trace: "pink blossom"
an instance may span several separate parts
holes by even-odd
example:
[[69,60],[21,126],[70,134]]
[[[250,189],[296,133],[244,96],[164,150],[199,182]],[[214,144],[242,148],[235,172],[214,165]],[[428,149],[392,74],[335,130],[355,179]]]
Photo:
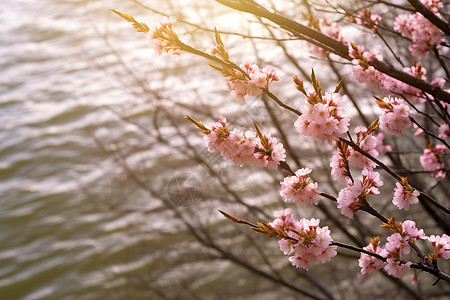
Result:
[[433,258],[435,261],[439,257],[445,259],[446,259],[450,258],[450,236],[443,234],[442,236],[438,236],[432,235],[427,239],[432,243],[434,251]]
[[226,158],[233,161],[235,163],[240,165],[246,162],[253,163],[254,159],[254,154],[256,146],[255,140],[256,134],[248,131],[244,135],[239,129],[235,129],[231,131],[226,143],[224,143],[221,149],[221,154]]
[[[376,158],[380,153],[376,150],[377,142],[376,138],[371,134],[367,135],[367,128],[362,126],[357,126],[354,130],[357,136],[357,140],[356,142],[359,147],[367,153]],[[348,157],[349,164],[356,166],[361,169],[372,170],[377,164],[367,157],[355,150],[351,147],[348,148],[350,153]]]
[[366,9],[362,9],[362,11],[355,17],[352,16],[346,19],[350,22],[358,24],[370,29],[375,33],[377,30],[377,26],[382,19],[382,17],[378,15],[374,14],[371,13],[370,10]]
[[281,161],[285,161],[285,150],[283,144],[269,134],[265,134],[262,138],[258,139],[258,143],[256,146],[254,155],[255,159],[254,164],[260,167],[267,167],[271,169],[276,169]]
[[167,53],[176,56],[180,56],[180,48],[177,43],[179,41],[178,36],[173,29],[173,25],[176,21],[176,17],[168,17],[164,16],[161,20],[159,24],[151,26],[150,30],[147,33],[147,37],[148,43],[150,48],[154,49],[159,56],[163,53]]
[[332,241],[328,227],[319,227],[319,219],[301,219],[300,221],[294,220],[290,209],[286,209],[281,211],[276,211],[273,215],[277,218],[272,222],[268,224],[277,230],[283,230],[291,239],[282,239],[278,242],[281,250],[286,255],[294,254],[289,259],[294,266],[307,269],[310,262],[325,262],[329,260],[337,254],[336,247],[331,245]]
[[429,146],[431,147],[426,148],[423,153],[420,157],[420,161],[425,170],[432,172],[434,172],[444,168],[445,165],[440,161],[441,156],[442,154],[446,149],[447,148],[443,145],[436,145],[435,147]]
[[289,176],[284,179],[281,183],[281,187],[282,189],[280,193],[285,201],[289,200],[294,201],[297,205],[305,207],[307,203],[312,203],[316,205],[318,204],[318,184],[310,181],[309,173],[311,173],[311,169],[307,168],[303,168],[296,171],[294,176]]
[[420,229],[420,230],[416,228],[416,224],[415,222],[410,220],[405,220],[407,221],[402,222],[402,230],[403,230],[402,234],[410,240],[425,239],[426,237],[424,232],[423,229]]
[[396,135],[402,135],[405,129],[411,126],[410,115],[410,110],[404,100],[399,98],[387,97],[383,99],[383,104],[378,103],[383,112],[382,116],[380,118],[380,128],[389,134]]
[[419,202],[418,198],[417,198],[420,194],[420,192],[416,190],[406,190],[403,185],[399,182],[396,183],[396,187],[394,190],[393,204],[397,206],[400,210],[401,209],[409,210],[410,206]]
[[341,213],[351,219],[352,219],[355,212],[361,208],[363,204],[362,204],[358,196],[363,193],[364,189],[361,184],[354,184],[348,181],[347,187],[341,190],[338,195],[337,201],[339,205],[337,206],[341,211]]
[[336,246],[329,245],[332,243],[332,239],[330,235],[330,231],[327,226],[322,228],[318,226],[320,221],[316,219],[302,219],[297,224],[296,230],[299,234],[294,233],[294,237],[299,241],[297,243],[292,245],[293,253],[294,255],[289,258],[294,266],[308,269],[308,264],[312,262],[319,262],[323,263],[330,260],[333,257],[337,255]]
[[[412,102],[419,103],[424,103],[428,97],[433,99],[433,96],[426,94],[421,90],[406,83],[393,78],[386,75],[386,80],[382,83],[385,88],[395,93],[399,93],[408,100]],[[427,81],[426,75],[427,71],[425,67],[419,62],[413,61],[412,67],[404,67],[403,70],[404,72],[409,74],[422,80]],[[434,78],[430,83],[431,85],[443,88],[445,81],[443,78]]]
[[[311,27],[334,39],[339,41],[343,41],[343,38],[341,34],[341,30],[339,26],[335,22],[331,22],[326,19],[319,20],[315,19],[313,22],[309,21],[307,22],[307,26]],[[330,52],[321,47],[308,43],[308,47],[310,48],[312,53],[320,58],[326,58]]]
[[231,94],[236,97],[237,101],[243,103],[246,95],[254,96],[259,98],[263,93],[263,89],[268,87],[272,81],[278,81],[281,79],[277,73],[276,69],[270,66],[261,69],[255,64],[253,64],[249,61],[243,61],[239,66],[249,77],[241,75],[239,76],[235,75],[231,75],[231,77],[225,84],[225,89],[230,90]]
[[331,171],[331,175],[332,175],[334,179],[338,180],[345,181],[349,179],[347,171],[344,165],[344,161],[340,151],[341,150],[337,149],[333,152],[333,155],[330,163]]
[[318,261],[323,263],[329,260],[338,253],[336,251],[336,246],[331,246],[332,240],[328,227],[319,227],[319,219],[301,219],[300,221],[294,220],[290,209],[287,209],[275,212],[274,215],[276,218],[273,222],[269,223],[275,230],[284,232],[292,239],[282,239],[278,242],[280,249],[286,255],[294,254],[289,259],[295,267],[308,268],[308,263]]
[[209,152],[220,152],[223,157],[237,164],[242,164],[246,162],[253,164],[260,167],[267,167],[275,170],[281,162],[285,160],[285,150],[282,144],[269,134],[262,135],[261,139],[255,132],[248,131],[244,133],[238,129],[231,130],[226,126],[226,117],[220,116],[219,121],[210,125],[210,129],[204,130],[204,139],[207,143]]
[[383,18],[379,15],[373,14],[368,14],[370,15],[368,20],[363,18],[366,18],[366,16],[363,11],[358,14],[358,18],[356,19],[358,24],[365,26],[375,32],[377,31],[377,26],[382,19]]
[[[394,92],[401,93],[404,97],[410,101],[417,103],[424,103],[426,100],[426,98],[421,90],[406,83],[395,79],[390,80],[390,84],[391,82],[390,89]],[[414,61],[412,67],[404,67],[403,70],[404,72],[414,76],[422,80],[427,81],[426,75],[427,71],[421,63]]]
[[448,123],[447,123],[443,124],[443,125],[439,127],[439,137],[442,139],[446,139],[450,134],[450,128]]
[[224,88],[228,90],[230,90],[231,95],[235,96],[236,100],[240,103],[244,103],[247,92],[246,81],[238,79],[232,78],[225,83]]
[[368,88],[373,91],[382,93],[386,93],[388,91],[383,84],[386,80],[387,75],[378,71],[372,66],[365,66],[360,63],[359,60],[354,59],[352,62],[354,66],[352,69],[353,78],[359,82],[367,84]]
[[413,263],[409,262],[405,263],[388,258],[386,266],[384,268],[385,271],[390,275],[400,278],[408,271],[410,270],[410,265]]
[[[383,268],[386,264],[384,261],[373,256],[361,252],[361,255],[358,261],[361,268],[361,274],[372,273],[378,270]],[[373,240],[369,245],[363,248],[363,249],[374,253],[379,255],[383,257],[387,256],[387,251],[380,246],[379,245],[379,240]]]
[[295,229],[297,220],[296,222],[292,216],[292,212],[290,208],[287,208],[287,209],[274,212],[274,216],[276,219],[268,224],[270,225],[277,230],[288,228],[293,228]]
[[424,130],[420,128],[417,127],[417,128],[414,133],[415,136],[422,136],[424,134]]
[[339,138],[344,133],[348,130],[349,123],[350,119],[346,117],[345,107],[344,109],[345,102],[344,98],[337,93],[326,93],[322,98],[322,99],[310,97],[307,102],[301,109],[302,114],[294,124],[297,130],[303,135],[318,138],[325,142],[331,143]]
[[230,133],[230,131],[226,125],[226,119],[222,114],[219,118],[218,122],[214,123],[210,125],[211,129],[210,133],[204,136],[204,140],[207,142],[209,151],[212,152],[220,151],[224,146],[223,145],[224,141],[229,137]]
[[387,237],[388,243],[385,244],[385,248],[388,253],[388,257],[392,257],[398,259],[400,258],[400,255],[405,254],[409,254],[410,252],[410,245],[408,244],[408,240],[409,240],[407,236],[403,236],[399,233],[393,233],[393,234]]
[[346,188],[342,189],[339,193],[337,200],[338,204],[338,208],[341,209],[341,213],[346,216],[352,219],[355,212],[365,205],[366,196],[370,194],[379,194],[379,190],[376,188],[384,184],[379,177],[379,173],[372,171],[366,170],[362,170],[363,180],[358,180],[354,182],[348,181]]
[[380,72],[369,64],[375,59],[379,61],[383,61],[383,57],[375,50],[365,51],[364,47],[360,45],[356,45],[350,43],[348,48],[349,50],[349,55],[352,59],[352,63],[354,66],[352,69],[353,76],[358,82],[367,84],[370,90],[378,92],[387,92],[388,90],[384,83],[389,81],[390,77]]
[[445,79],[441,78],[437,78],[433,79],[430,83],[432,85],[440,88],[443,89],[445,84]]
[[[403,36],[408,38],[412,41],[412,45],[409,46],[409,49],[413,55],[422,56],[427,55],[428,51],[435,46],[440,44],[443,40],[440,36],[444,33],[420,13],[418,12],[414,14],[403,14],[396,17],[394,24],[394,29],[399,32]],[[435,13],[438,17],[442,17],[438,12],[438,7],[442,7],[440,1],[430,1],[426,0],[421,2]]]

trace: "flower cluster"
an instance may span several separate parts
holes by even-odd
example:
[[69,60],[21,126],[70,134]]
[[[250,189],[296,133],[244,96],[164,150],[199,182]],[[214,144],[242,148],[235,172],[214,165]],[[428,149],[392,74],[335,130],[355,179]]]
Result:
[[253,164],[260,167],[267,167],[272,169],[276,169],[280,163],[285,160],[285,150],[282,144],[269,134],[262,134],[257,128],[257,133],[251,131],[243,132],[238,129],[231,130],[226,126],[226,117],[220,116],[218,122],[212,123],[209,128],[189,117],[187,118],[191,121],[205,133],[204,139],[207,143],[209,152],[220,152],[223,157],[232,161],[237,164],[242,164],[246,162]]
[[[421,90],[406,83],[393,78],[386,75],[383,85],[389,90],[395,93],[401,94],[408,100],[417,103],[424,103],[427,97],[433,99],[433,96],[426,94]],[[426,75],[427,71],[425,67],[420,63],[414,60],[411,67],[405,67],[401,70],[406,73],[425,81],[427,81]],[[445,80],[441,78],[435,78],[429,83],[432,85],[441,88],[443,87]]]
[[375,33],[377,31],[379,22],[383,19],[382,18],[381,16],[376,14],[372,14],[370,10],[368,9],[362,9],[360,13],[356,16],[358,17],[351,16],[347,18],[347,21],[361,25],[371,30]]
[[295,175],[286,177],[281,183],[281,187],[282,189],[280,193],[285,201],[290,200],[294,202],[300,206],[304,206],[308,203],[318,204],[318,184],[314,182],[310,182],[309,174],[311,173],[311,169],[307,168],[303,168],[296,171]]
[[422,229],[417,229],[414,221],[408,220],[404,221],[401,225],[391,219],[389,224],[392,220],[395,225],[391,228],[387,227],[390,225],[386,224],[385,228],[396,231],[395,233],[387,237],[388,242],[385,246],[387,262],[384,268],[389,274],[397,277],[401,277],[409,270],[410,262],[406,263],[400,261],[402,255],[409,254],[410,250],[409,241],[415,242],[418,239],[425,239],[426,237]]
[[403,99],[391,97],[390,96],[383,99],[377,98],[376,102],[383,112],[383,114],[380,118],[380,128],[389,134],[396,135],[402,135],[405,129],[411,126],[410,113],[409,107]]
[[[415,222],[410,220],[407,220],[402,223],[397,223],[392,217],[383,227],[396,232],[386,238],[388,242],[385,245],[384,250],[379,244],[379,239],[378,237],[371,239],[371,244],[363,248],[363,249],[376,254],[386,259],[384,260],[365,253],[361,253],[359,264],[362,274],[371,273],[382,268],[391,275],[398,277],[402,277],[410,268],[411,262],[406,262],[401,261],[401,255],[405,255],[410,253],[410,248],[409,241],[415,242],[418,239],[427,239],[422,229],[417,229]],[[440,237],[433,239],[439,241]]]
[[439,138],[444,139],[446,139],[450,134],[450,127],[448,123],[441,125],[438,132]]
[[[444,33],[420,13],[418,12],[414,14],[401,14],[395,18],[394,29],[399,32],[403,36],[408,38],[412,41],[412,45],[409,46],[409,49],[413,55],[420,56],[426,56],[429,50],[442,42],[444,40],[440,36]],[[440,18],[441,16],[438,11],[438,9],[443,7],[443,4],[438,0],[421,0],[421,2]]]
[[438,236],[432,235],[428,237],[428,241],[432,243],[433,247],[433,254],[429,255],[430,259],[435,260],[439,258],[448,259],[450,258],[450,236],[443,234],[442,236]]
[[434,148],[432,145],[428,145],[425,149],[423,153],[420,157],[420,161],[425,170],[432,172],[436,172],[435,174],[436,178],[441,178],[441,179],[445,177],[445,172],[441,170],[445,167],[444,163],[441,160],[442,154],[447,148],[443,145],[436,145]]
[[[337,23],[330,21],[324,18],[320,20],[316,18],[311,14],[306,15],[307,21],[306,25],[336,40],[340,41],[344,41],[344,40],[341,34],[341,30]],[[310,48],[312,53],[320,58],[326,58],[330,52],[321,47],[315,45],[308,42],[308,47]]]
[[382,92],[384,93],[388,91],[384,83],[388,81],[390,77],[379,71],[374,68],[370,63],[375,59],[379,61],[383,61],[383,57],[379,54],[377,50],[364,51],[366,50],[363,46],[350,43],[348,49],[349,47],[349,55],[352,59],[353,66],[352,71],[354,79],[361,83],[365,83],[368,85],[369,89],[378,92]]
[[156,51],[159,56],[163,53],[167,53],[176,56],[180,56],[180,48],[179,44],[180,42],[177,33],[173,29],[173,25],[176,21],[176,17],[169,17],[164,16],[159,24],[151,26],[150,29],[147,33],[147,38],[149,46]]
[[[377,145],[377,141],[373,134],[368,132],[367,127],[359,126],[354,129],[354,131],[357,137],[356,144],[364,151],[374,157],[378,157],[379,153],[376,149]],[[350,165],[355,165],[361,169],[365,169],[372,170],[377,164],[351,147],[349,147],[349,153],[348,160]]]
[[330,164],[331,170],[331,174],[334,179],[343,181],[345,182],[350,179],[348,156],[350,155],[350,151],[348,145],[341,142],[336,142],[337,147],[333,154]]
[[[344,181],[349,181],[349,169],[352,165],[362,170],[366,169],[370,171],[376,167],[376,163],[350,146],[339,141],[336,143],[337,147],[333,154],[330,164],[331,169],[331,173],[334,179]],[[361,150],[375,158],[378,157],[379,153],[378,149],[384,151],[385,149],[382,144],[382,139],[373,136],[373,132],[379,127],[376,122],[368,127],[359,126],[354,129],[357,137],[355,142]],[[381,146],[377,145],[381,142]]]
[[307,96],[307,101],[301,109],[302,114],[296,121],[294,125],[299,132],[304,135],[320,139],[324,142],[326,141],[330,144],[341,136],[348,130],[350,119],[346,117],[345,104],[345,98],[337,93],[327,93],[323,96],[318,96],[313,93]]
[[268,87],[271,82],[280,80],[279,76],[274,68],[270,66],[265,67],[261,69],[255,64],[248,61],[244,61],[239,67],[245,74],[239,74],[235,72],[230,73],[230,78],[225,84],[225,89],[229,90],[233,96],[235,96],[237,101],[244,104],[245,96],[247,95],[259,97],[263,94],[263,89]]
[[402,209],[409,210],[410,206],[419,202],[418,196],[421,195],[419,191],[413,189],[408,183],[406,179],[406,177],[404,177],[403,179],[402,177],[402,182],[397,182],[394,191],[393,204],[399,208],[400,209]]
[[[370,64],[375,59],[379,61],[383,61],[383,57],[375,50],[365,51],[363,46],[350,43],[349,46],[349,54],[352,59],[353,66],[352,71],[354,79],[361,83],[366,83],[370,90],[377,92],[384,93],[394,92],[395,93],[401,94],[409,100],[418,103],[423,103],[426,99],[424,92],[406,83],[396,79],[377,70]],[[426,75],[427,71],[420,62],[413,61],[412,66],[402,68],[403,72],[407,73],[425,81],[427,80]],[[445,80],[441,78],[435,78],[429,83],[435,86],[442,88],[444,84]],[[433,98],[432,96],[427,94],[427,97]]]
[[284,210],[275,212],[274,215],[276,218],[273,222],[269,223],[274,229],[285,233],[285,237],[279,240],[280,250],[286,255],[291,255],[289,259],[294,266],[308,269],[308,264],[312,262],[319,262],[323,263],[328,261],[337,254],[336,246],[331,245],[332,241],[330,231],[327,226],[320,228],[318,219],[302,219],[298,221],[294,219],[289,208]]
[[[362,252],[359,261],[359,265],[361,268],[361,273],[364,274],[369,273],[373,273],[378,270],[382,269],[385,265],[384,261],[371,255]],[[367,246],[362,248],[365,250],[379,255],[382,257],[386,257],[388,252],[379,245],[380,241],[379,242],[379,237],[371,238],[371,243]]]
[[361,171],[362,176],[362,180],[358,180],[354,182],[349,180],[346,187],[340,191],[337,199],[338,207],[341,211],[341,213],[351,219],[353,218],[354,213],[366,205],[366,199],[367,195],[374,194],[379,194],[379,190],[376,188],[383,185],[383,183],[380,178],[379,173],[365,169]]

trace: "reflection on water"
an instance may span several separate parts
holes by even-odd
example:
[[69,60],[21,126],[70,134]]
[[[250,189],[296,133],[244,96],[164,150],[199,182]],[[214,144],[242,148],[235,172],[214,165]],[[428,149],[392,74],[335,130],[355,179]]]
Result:
[[[0,205],[2,213],[0,217],[0,299],[104,299],[113,294],[111,288],[119,287],[123,282],[115,282],[112,275],[124,261],[130,270],[144,263],[143,256],[127,262],[124,252],[127,248],[132,248],[138,243],[127,237],[127,226],[140,219],[135,213],[121,212],[109,212],[95,203],[106,202],[106,197],[112,193],[110,178],[105,175],[105,162],[97,146],[87,135],[88,127],[113,128],[117,136],[125,135],[129,129],[116,127],[117,117],[101,107],[133,101],[129,92],[122,91],[112,75],[105,75],[105,71],[96,67],[94,63],[113,68],[112,59],[101,38],[95,31],[94,22],[102,31],[118,29],[115,24],[110,24],[109,5],[124,6],[121,1],[12,1],[6,0],[0,2],[0,126]],[[137,49],[136,44],[130,43],[128,49]]]

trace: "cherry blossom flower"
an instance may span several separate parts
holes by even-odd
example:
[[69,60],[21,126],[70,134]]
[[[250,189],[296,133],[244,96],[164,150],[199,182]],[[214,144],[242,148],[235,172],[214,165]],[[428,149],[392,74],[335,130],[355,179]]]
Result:
[[432,256],[433,261],[439,259],[437,258],[449,259],[450,257],[450,236],[443,234],[442,236],[438,236],[432,235],[427,239],[432,243],[434,252]]
[[345,181],[349,179],[348,172],[345,165],[343,155],[347,158],[349,154],[348,148],[343,154],[341,151],[341,149],[337,148],[333,153],[333,155],[330,163],[331,171],[331,175],[332,175],[334,179],[338,180]]
[[396,187],[394,190],[393,204],[399,208],[400,209],[402,209],[409,210],[411,205],[418,203],[419,201],[417,197],[420,195],[420,192],[416,190],[412,189],[412,188],[408,183],[406,187],[401,183],[399,182],[396,183]]
[[[316,18],[313,15],[309,14],[305,16],[308,18],[306,25],[336,40],[340,41],[344,41],[344,40],[341,34],[341,30],[337,23],[328,20],[324,18],[320,20]],[[312,53],[320,58],[326,58],[330,52],[321,47],[315,45],[308,42],[308,47],[310,48]]]
[[[407,100],[416,103],[424,103],[427,98],[433,99],[434,97],[430,95],[425,93],[421,90],[406,83],[388,76],[384,76],[384,80],[381,84],[383,85],[385,89],[390,91],[394,93],[402,94]],[[403,72],[407,73],[422,80],[427,81],[426,75],[427,71],[425,67],[419,62],[413,60],[412,66],[402,68]],[[445,81],[443,78],[434,78],[430,83],[431,85],[443,88]]]
[[413,263],[409,262],[405,263],[388,258],[386,266],[384,268],[385,271],[390,275],[400,278],[405,275],[406,272],[410,270],[410,265]]
[[282,189],[280,193],[285,201],[289,200],[294,201],[297,205],[305,207],[307,203],[312,203],[316,205],[318,204],[318,184],[310,181],[309,173],[311,173],[311,169],[307,168],[303,168],[296,171],[294,176],[289,176],[284,179],[281,183],[281,187]]
[[445,164],[440,161],[442,154],[446,149],[447,148],[443,145],[437,145],[433,148],[430,144],[424,151],[422,155],[420,157],[420,161],[425,170],[432,172],[436,172],[437,171],[444,168]]
[[296,224],[297,221],[295,221],[292,214],[292,210],[288,207],[287,209],[274,212],[274,216],[276,219],[268,224],[272,225],[271,226],[277,230],[289,228],[295,228]]
[[363,170],[361,174],[363,175],[362,180],[358,180],[354,182],[348,180],[346,188],[342,189],[339,193],[337,200],[338,204],[338,208],[341,209],[341,213],[346,216],[352,219],[355,212],[365,205],[366,196],[370,194],[379,194],[379,190],[376,188],[384,184],[379,177],[379,173],[372,171],[367,170]]
[[417,129],[414,131],[414,135],[417,136],[421,136],[425,133],[423,129],[418,127],[414,122],[413,124],[413,128]]
[[388,243],[386,243],[385,248],[389,254],[388,257],[390,256],[394,257],[394,256],[399,259],[400,255],[405,254],[409,254],[410,252],[410,246],[408,243],[408,237],[403,235],[399,233],[394,233],[387,237],[387,239]]
[[249,61],[243,61],[239,67],[245,72],[248,76],[234,72],[230,72],[230,73],[226,75],[231,77],[225,84],[225,89],[229,90],[234,97],[235,95],[237,102],[244,103],[246,94],[247,95],[259,97],[263,94],[263,89],[268,87],[272,81],[278,81],[281,79],[277,73],[276,69],[270,66],[261,69],[255,64],[253,64]]
[[[356,144],[363,150],[367,153],[374,157],[378,157],[379,153],[376,149],[377,145],[377,141],[375,137],[371,133],[367,135],[367,128],[362,126],[357,126],[354,130],[357,136]],[[376,167],[376,163],[351,147],[349,147],[349,152],[348,160],[350,165],[354,165],[361,169],[371,170]]]
[[256,145],[254,141],[257,134],[248,131],[244,135],[239,129],[235,129],[231,131],[226,141],[221,148],[221,154],[226,158],[233,161],[235,163],[240,165],[246,162],[253,163],[254,159],[254,154]]
[[407,221],[402,222],[402,231],[403,229],[402,235],[403,235],[409,239],[414,241],[418,239],[425,239],[426,237],[424,232],[423,229],[417,229],[416,224],[414,221],[410,220],[405,220]]
[[200,122],[188,117],[188,119],[201,129],[203,134],[205,134],[204,139],[207,143],[209,152],[220,152],[223,157],[237,164],[242,164],[246,162],[253,164],[260,167],[267,167],[272,169],[276,169],[280,163],[286,159],[285,150],[282,144],[275,138],[268,134],[264,134],[260,133],[258,128],[258,134],[254,132],[248,131],[244,133],[238,129],[231,130],[226,126],[226,117],[220,116],[219,121],[211,124],[208,128]]
[[377,30],[378,26],[377,26],[382,19],[381,15],[373,14],[369,11],[371,10],[366,9],[362,9],[358,14],[356,18],[352,16],[346,19],[350,22],[358,24],[370,29],[375,33]]
[[147,33],[147,37],[148,43],[150,48],[154,49],[158,55],[165,53],[170,54],[176,56],[180,56],[179,39],[177,33],[173,29],[173,25],[176,21],[175,17],[169,17],[164,16],[159,24],[151,26]]
[[439,127],[439,132],[438,134],[440,139],[446,139],[450,134],[450,128],[448,123],[445,123]]
[[296,121],[294,125],[299,132],[304,135],[320,139],[325,142],[331,143],[339,138],[344,133],[348,130],[350,119],[346,117],[346,112],[344,107],[345,103],[345,98],[336,93],[325,93],[325,95],[321,98],[311,95],[310,96],[305,104],[301,109],[302,114]]
[[268,224],[276,230],[285,232],[289,239],[282,238],[279,241],[280,250],[286,255],[292,255],[289,259],[294,266],[307,269],[310,262],[324,262],[328,261],[337,254],[336,247],[331,245],[332,241],[328,227],[319,228],[319,219],[301,219],[300,221],[294,220],[290,209],[286,209],[281,211],[276,211],[274,215],[276,219]]
[[[383,268],[386,264],[384,261],[373,256],[363,253],[362,252],[358,262],[361,269],[361,274],[372,273]],[[378,237],[371,239],[371,243],[367,246],[362,249],[372,252],[379,255],[383,257],[387,256],[388,252],[379,245],[379,238]]]
[[210,125],[211,128],[209,132],[204,136],[204,139],[207,143],[209,152],[213,152],[220,151],[223,147],[222,145],[227,138],[229,137],[230,133],[230,131],[226,125],[226,119],[222,114],[219,118],[218,122],[214,123]]
[[386,97],[382,100],[378,98],[376,101],[380,108],[382,109],[383,113],[380,118],[380,128],[384,131],[389,134],[396,135],[402,135],[405,129],[411,126],[412,123],[410,119],[410,111],[409,107],[403,99],[391,97]]
[[268,224],[278,231],[283,230],[291,239],[281,239],[279,242],[280,250],[286,255],[291,255],[289,259],[294,266],[306,269],[308,268],[308,264],[312,262],[319,262],[323,263],[329,260],[337,254],[336,250],[337,246],[331,245],[332,239],[330,235],[330,231],[327,226],[320,228],[318,219],[302,219],[299,221],[294,220],[290,208],[283,211],[278,211],[273,214],[277,219]]
[[[394,30],[398,31],[401,35],[408,38],[412,41],[412,45],[409,46],[409,49],[413,55],[419,56],[423,56],[427,55],[428,51],[435,46],[440,44],[443,40],[440,36],[444,33],[440,29],[433,24],[425,17],[420,13],[418,12],[414,14],[401,14],[395,18],[394,26]],[[442,7],[442,3],[439,1],[422,0],[421,2],[439,17],[443,17],[438,12],[438,8]]]
[[369,64],[375,59],[379,61],[383,61],[383,57],[375,50],[365,51],[365,48],[363,46],[350,43],[348,49],[349,47],[349,55],[352,59],[353,66],[352,71],[354,79],[361,83],[366,83],[370,90],[384,93],[389,92],[384,83],[389,81],[390,77],[380,72]]
[[258,142],[256,145],[254,156],[256,160],[254,162],[255,165],[261,167],[267,167],[271,169],[276,169],[281,161],[285,161],[285,150],[283,144],[269,134],[264,135],[257,140]]

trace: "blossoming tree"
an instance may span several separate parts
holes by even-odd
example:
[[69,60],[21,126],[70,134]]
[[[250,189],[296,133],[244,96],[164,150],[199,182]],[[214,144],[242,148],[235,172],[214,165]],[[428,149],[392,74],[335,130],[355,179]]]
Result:
[[[332,226],[323,226],[315,216],[296,220],[292,208],[275,208],[274,220],[244,220],[233,212],[220,210],[225,217],[235,223],[244,224],[257,233],[277,238],[279,247],[295,268],[314,269],[314,263],[327,263],[338,254],[338,249],[346,249],[358,254],[361,276],[382,270],[390,276],[398,279],[409,273],[413,283],[417,282],[417,272],[425,273],[439,286],[450,282],[447,260],[450,256],[447,160],[450,117],[449,64],[450,33],[449,16],[443,0],[409,0],[409,6],[385,2],[355,2],[357,9],[338,3],[304,3],[304,17],[289,18],[277,10],[277,4],[269,1],[235,0],[216,0],[220,4],[258,18],[301,74],[290,74],[298,98],[302,99],[302,105],[284,99],[283,92],[271,92],[274,86],[285,79],[274,66],[261,67],[247,59],[236,64],[225,45],[219,28],[211,30],[215,42],[205,50],[189,45],[176,31],[176,17],[163,17],[161,21],[150,26],[125,13],[113,10],[118,15],[131,23],[136,30],[146,34],[149,46],[159,55],[165,54],[179,57],[200,56],[224,77],[224,88],[236,102],[243,106],[250,98],[267,99],[282,109],[283,114],[295,115],[296,120],[284,126],[295,128],[294,137],[289,140],[273,116],[276,132],[264,131],[255,121],[252,128],[240,128],[228,123],[226,116],[219,115],[208,126],[191,114],[185,117],[200,130],[207,149],[238,165],[266,168],[268,172],[281,171],[284,177],[278,188],[282,199],[299,207],[316,206],[324,213],[323,201],[334,203],[335,208],[345,217],[352,220],[357,214],[373,220],[379,225],[365,245],[351,245],[332,238]],[[290,144],[292,140],[317,140],[319,146],[329,148],[328,176],[339,187],[334,193],[314,177],[314,162],[299,162]],[[327,77],[320,65],[307,76],[283,44],[305,40],[316,63],[320,62],[342,78],[338,64],[350,74],[340,81],[323,82]],[[421,148],[421,155],[414,154],[413,163],[407,161],[407,154],[401,146],[402,141]],[[357,89],[367,89],[371,95],[364,100],[357,100],[347,81],[354,81]],[[426,232],[416,226],[424,215],[435,222],[434,232]],[[380,207],[377,200],[390,198],[390,208]],[[381,16],[386,10],[395,15],[389,20]],[[410,213],[416,205],[421,205],[420,214]],[[404,49],[393,43],[397,39],[408,47]],[[285,36],[284,40],[276,37],[276,31]],[[325,93],[322,86],[334,86]],[[411,166],[420,167],[418,171],[411,170]],[[342,227],[349,237],[353,234]],[[369,40],[376,37],[378,43]]]

